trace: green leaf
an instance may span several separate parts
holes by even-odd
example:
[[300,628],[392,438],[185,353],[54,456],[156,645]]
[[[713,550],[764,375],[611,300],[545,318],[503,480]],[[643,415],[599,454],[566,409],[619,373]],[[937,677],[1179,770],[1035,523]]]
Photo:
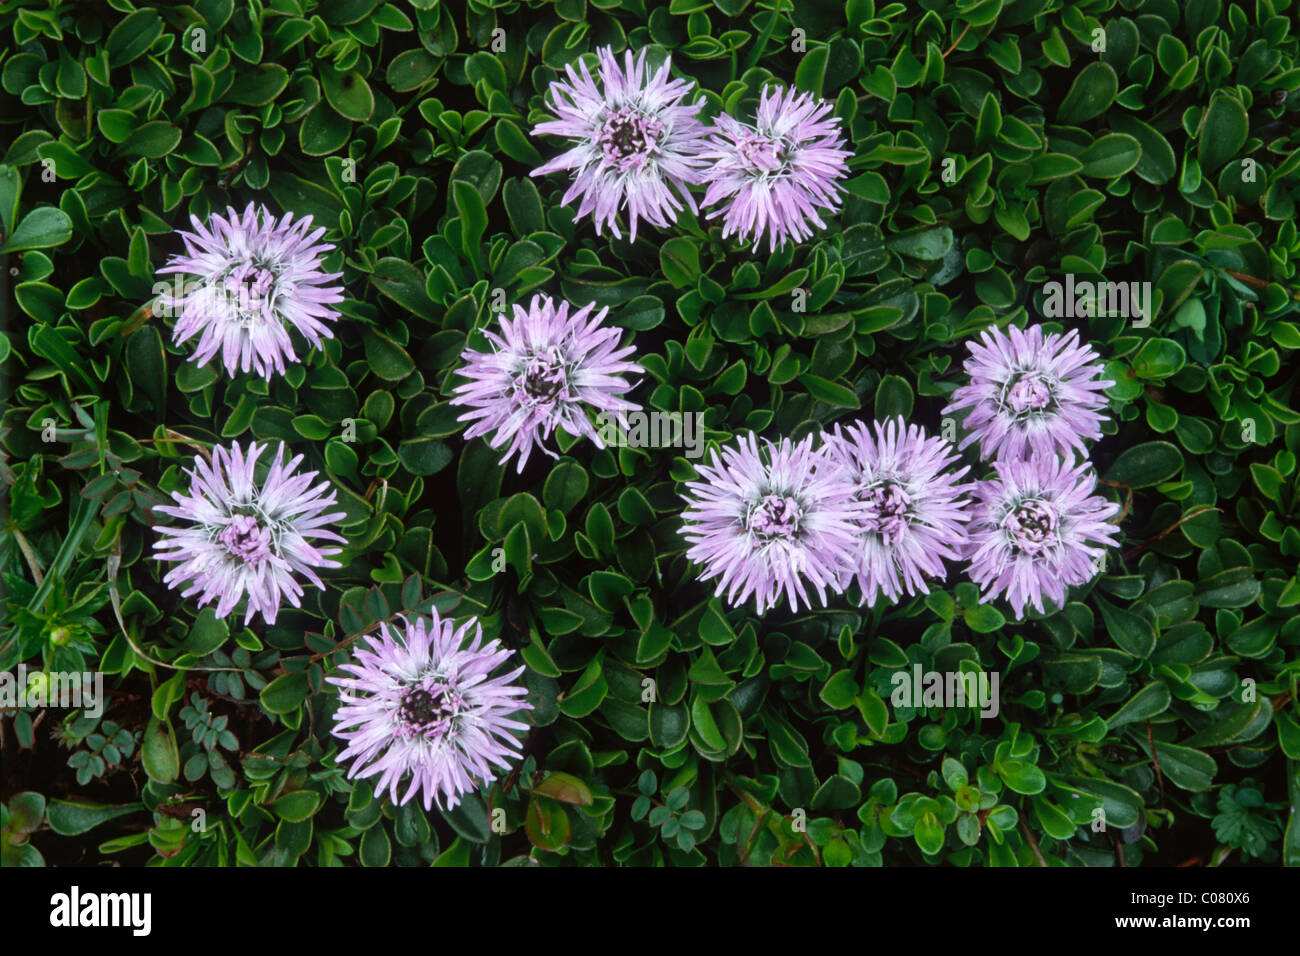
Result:
[[135,812],[142,812],[144,808],[139,805],[113,805],[82,801],[55,799],[50,801],[46,811],[46,817],[53,831],[62,836],[79,836],[108,821]]
[[608,692],[608,685],[602,671],[600,658],[592,660],[583,673],[571,688],[564,694],[559,702],[561,712],[573,719],[587,716],[598,708]]
[[1235,98],[1221,91],[1214,94],[1201,126],[1197,159],[1205,176],[1214,173],[1226,162],[1238,153],[1245,144],[1250,128],[1248,115],[1243,105]]
[[5,829],[14,834],[29,834],[37,830],[45,820],[46,800],[42,794],[32,791],[25,791],[13,795],[9,800],[7,807],[9,814],[6,821]]
[[1203,577],[1197,583],[1196,597],[1202,606],[1213,608],[1237,608],[1249,606],[1259,598],[1261,591],[1261,586],[1252,569],[1248,567],[1236,567]]
[[238,104],[250,106],[263,106],[272,102],[282,93],[289,83],[289,72],[281,65],[270,63],[263,63],[258,66],[237,71],[235,80],[226,94],[225,98]]
[[580,806],[591,806],[594,801],[593,794],[589,786],[579,778],[571,774],[557,771],[550,771],[545,779],[531,788],[531,792],[565,803]]
[[833,709],[842,710],[853,706],[854,700],[858,693],[858,687],[850,670],[841,670],[832,675],[823,686],[819,692],[820,699]]
[[356,70],[340,71],[328,65],[322,65],[319,69],[321,84],[327,102],[341,117],[354,122],[367,122],[374,112],[375,102],[373,94],[364,76]]
[[1139,145],[1142,152],[1135,168],[1136,175],[1148,182],[1159,185],[1173,179],[1177,172],[1177,160],[1169,141],[1157,130],[1138,118],[1118,112],[1107,117],[1114,131],[1133,137]]
[[1116,133],[1101,137],[1083,151],[1077,157],[1083,165],[1082,174],[1093,178],[1113,179],[1126,174],[1137,166],[1141,156],[1141,147],[1138,140],[1130,136]]
[[1083,68],[1076,77],[1057,111],[1057,121],[1062,124],[1075,125],[1093,119],[1109,109],[1115,98],[1118,88],[1118,76],[1108,62],[1094,61]]
[[1108,827],[1123,829],[1137,824],[1143,810],[1143,802],[1141,796],[1129,787],[1102,778],[1072,778],[1069,782],[1078,792],[1086,796],[1091,796],[1100,801]]
[[457,180],[451,183],[454,201],[462,224],[462,249],[468,261],[475,263],[479,262],[481,241],[487,227],[487,217],[483,200],[478,191],[472,183]]
[[1281,493],[1285,480],[1278,470],[1270,466],[1258,463],[1251,463],[1250,469],[1253,482],[1264,496],[1276,502],[1281,503]]
[[410,262],[393,257],[384,257],[376,263],[369,279],[376,289],[406,310],[426,319],[434,319],[437,312],[433,303],[426,294],[424,277]]
[[449,847],[435,858],[430,865],[434,867],[447,868],[466,868],[470,864],[471,844],[458,836]]
[[1208,754],[1197,749],[1156,741],[1155,751],[1162,773],[1176,785],[1188,791],[1203,791],[1209,789],[1218,768],[1214,759]]
[[1300,722],[1284,709],[1276,711],[1275,718],[1280,748],[1290,760],[1300,760]]
[[914,828],[914,838],[919,848],[926,854],[936,854],[942,849],[944,841],[944,828],[933,812],[925,812],[917,819]]
[[954,245],[955,235],[949,226],[938,226],[901,234],[887,240],[887,247],[902,255],[927,261],[938,261],[943,259]]
[[180,763],[175,734],[169,721],[162,721],[152,716],[146,729],[141,747],[141,760],[143,768],[151,779],[161,784],[173,783],[180,775]]
[[1066,840],[1074,836],[1076,827],[1064,811],[1046,799],[1037,798],[1032,801],[1035,817],[1044,832],[1058,840]]
[[298,790],[284,795],[267,805],[268,809],[282,819],[292,822],[299,822],[311,818],[323,802],[323,796],[314,790]]
[[387,867],[390,861],[392,851],[391,842],[384,825],[377,825],[366,830],[361,839],[358,857],[363,866],[372,867]]
[[62,244],[72,237],[73,228],[72,221],[63,211],[55,207],[45,206],[33,210],[22,219],[18,226],[0,247],[0,253],[10,253],[33,249],[53,248]]
[[453,168],[450,181],[471,184],[478,194],[484,206],[491,202],[501,181],[502,170],[501,165],[492,155],[482,150],[472,150],[462,155]]
[[165,408],[168,378],[165,351],[159,331],[155,326],[147,326],[138,330],[127,340],[125,351],[125,365],[134,384],[149,396],[154,412],[161,414]]
[[372,372],[380,378],[386,381],[396,382],[404,379],[414,371],[415,365],[414,361],[404,349],[391,339],[370,329],[365,329],[362,336],[366,358]]
[[809,373],[798,376],[799,383],[804,386],[812,397],[827,404],[838,407],[856,409],[860,407],[858,399],[852,390],[844,386]]
[[534,184],[528,179],[511,179],[506,182],[501,193],[506,211],[516,235],[525,236],[542,230],[546,225],[544,212],[539,192]]
[[1107,726],[1112,731],[1131,722],[1144,721],[1164,712],[1168,708],[1171,698],[1169,688],[1163,682],[1151,682],[1141,689],[1110,717],[1106,719]]
[[1149,657],[1156,647],[1157,635],[1155,627],[1151,622],[1135,613],[1119,608],[1094,595],[1093,600],[1101,612],[1107,631],[1118,646],[1128,653],[1142,659]]
[[1026,795],[1041,793],[1046,788],[1046,777],[1038,767],[1031,763],[1016,759],[1009,759],[1000,762],[995,768],[1002,780],[1015,792]]
[[648,710],[648,721],[651,742],[657,747],[670,750],[676,748],[686,741],[690,728],[688,712],[684,706],[651,703]]
[[426,476],[435,474],[449,465],[454,458],[453,452],[445,442],[435,439],[414,439],[401,442],[398,447],[398,455],[402,465],[410,474]]
[[494,134],[498,145],[503,153],[515,161],[535,166],[541,164],[543,157],[527,136],[513,123],[507,120],[500,120],[496,125]]
[[1031,161],[1032,174],[1030,185],[1038,185],[1077,174],[1083,169],[1083,163],[1073,156],[1059,153],[1043,153],[1033,157]]
[[982,634],[997,633],[1005,624],[1005,616],[992,605],[981,604],[963,611],[963,618],[972,631]]
[[552,467],[543,486],[542,499],[547,508],[555,508],[566,514],[574,508],[586,495],[589,484],[587,472],[581,465],[569,458],[558,462]]
[[298,139],[300,147],[307,156],[317,157],[326,156],[337,151],[348,142],[352,129],[351,124],[325,103],[318,103],[304,118],[299,126]]
[[1153,379],[1162,379],[1172,376],[1182,369],[1186,362],[1186,353],[1178,343],[1170,339],[1157,338],[1146,341],[1134,358],[1132,364],[1133,370],[1140,378]]
[[[736,640],[736,634],[722,613],[719,604],[716,599],[709,602],[700,618],[699,635],[703,643],[714,646],[728,646]],[[719,671],[715,672],[722,677],[715,683],[727,683],[731,682]],[[708,659],[716,670],[716,660],[710,652]],[[694,675],[695,670],[693,666],[691,680],[699,680]]]
[[874,689],[868,688],[856,701],[861,714],[870,731],[877,736],[883,735],[888,726],[889,711],[887,706]]
[[610,321],[617,326],[635,331],[646,331],[660,325],[664,320],[666,312],[663,301],[658,296],[644,295],[635,297],[624,306]]
[[969,783],[969,776],[965,766],[959,761],[949,756],[945,756],[942,761],[941,766],[942,775],[949,788],[955,792]]
[[417,89],[432,79],[439,63],[438,59],[424,49],[415,49],[402,51],[389,63],[386,73],[387,82],[396,92],[409,92]]
[[117,68],[132,62],[147,51],[163,32],[164,26],[162,18],[154,10],[147,9],[134,12],[119,21],[110,32],[105,43],[110,66]]
[[481,793],[475,792],[463,796],[461,802],[452,810],[442,812],[443,819],[464,839],[480,844],[489,842],[493,835],[488,808]]
[[572,826],[567,811],[559,804],[542,797],[530,800],[525,818],[525,827],[529,840],[538,848],[547,851],[555,851],[565,846],[571,838]]
[[135,129],[122,146],[123,152],[142,156],[149,159],[158,159],[168,155],[179,143],[182,135],[180,129],[170,122],[160,120],[146,123]]
[[309,214],[314,217],[313,226],[331,228],[337,225],[343,205],[334,193],[318,184],[294,175],[276,172],[272,174],[269,188],[272,195],[282,208],[294,210],[300,217]]
[[699,250],[692,240],[684,237],[675,237],[665,241],[660,250],[660,264],[663,275],[675,288],[684,289],[694,285],[700,274],[700,257]]
[[795,84],[798,89],[811,93],[817,97],[822,97],[822,87],[830,48],[821,44],[810,49],[799,58],[799,62],[795,72]]
[[263,707],[272,714],[287,714],[297,708],[305,699],[309,689],[306,675],[302,673],[288,673],[278,677],[263,688],[260,694],[260,700]]
[[914,402],[914,395],[911,385],[903,377],[895,375],[884,375],[875,393],[874,414],[876,421],[885,422],[900,416],[906,421],[911,418]]
[[1148,487],[1169,480],[1183,469],[1183,457],[1178,448],[1169,442],[1151,441],[1132,447],[1122,452],[1105,474],[1106,479],[1135,489]]

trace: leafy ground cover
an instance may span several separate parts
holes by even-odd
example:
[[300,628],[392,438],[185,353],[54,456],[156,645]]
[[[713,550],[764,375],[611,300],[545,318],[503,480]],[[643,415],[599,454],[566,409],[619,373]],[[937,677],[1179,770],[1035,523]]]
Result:
[[[3,712],[4,863],[246,864],[1085,865],[1300,863],[1300,579],[1300,413],[1297,409],[1300,89],[1295,5],[1285,0],[926,0],[916,3],[721,0],[399,3],[376,0],[199,0],[189,5],[0,1],[0,357],[3,363],[0,669],[102,672],[103,714],[9,704]],[[842,421],[900,416],[938,436],[971,339],[987,328],[1044,321],[1079,331],[1105,360],[1107,420],[1091,452],[1106,496],[1123,510],[1121,541],[1094,582],[1071,590],[1065,607],[1019,619],[954,570],[927,595],[860,609],[846,599],[812,611],[727,606],[683,555],[681,494],[697,463],[677,449],[607,448],[560,436],[558,462],[537,454],[519,475],[480,439],[466,441],[450,396],[470,333],[536,292],[609,309],[648,373],[633,395],[648,409],[701,414],[706,439],[721,446],[747,431],[799,439]],[[842,207],[810,240],[755,252],[688,210],[671,229],[600,235],[563,200],[567,177],[529,175],[560,147],[531,133],[563,68],[603,46],[645,51],[700,87],[708,114],[750,115],[770,80],[832,102],[852,154]],[[339,764],[332,676],[377,624],[430,611],[477,618],[521,659],[532,708],[516,768],[448,812],[395,804]],[[199,449],[248,440],[285,442],[338,490],[344,565],[269,625],[198,609],[164,584],[152,527]],[[273,379],[196,366],[156,309],[158,270],[182,249],[175,230],[254,200],[323,225],[346,296],[333,338]],[[997,673],[998,713],[895,700],[896,674]],[[1149,311],[1050,314],[1051,283],[1073,280],[1150,283]]]

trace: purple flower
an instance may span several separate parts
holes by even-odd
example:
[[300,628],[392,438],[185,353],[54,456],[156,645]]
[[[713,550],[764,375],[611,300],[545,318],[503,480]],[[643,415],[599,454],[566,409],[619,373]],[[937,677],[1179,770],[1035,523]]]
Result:
[[1101,392],[1115,383],[1098,378],[1103,368],[1091,346],[1079,346],[1076,333],[1044,335],[1043,326],[1035,325],[1023,331],[1013,326],[1005,333],[999,329],[988,329],[981,334],[982,343],[968,342],[971,356],[964,365],[971,383],[956,390],[944,413],[970,408],[964,423],[969,433],[959,445],[963,449],[978,440],[982,458],[1023,458],[1030,455],[1088,455],[1083,439],[1100,439],[1102,416],[1097,412],[1107,404]]
[[[397,640],[384,622],[379,636],[370,636],[355,649],[354,661],[339,668],[351,676],[326,678],[340,689],[333,735],[346,743],[338,761],[354,760],[348,776],[364,778],[379,775],[376,792],[388,791],[393,802],[404,805],[421,789],[426,812],[435,801],[441,809],[453,809],[462,795],[494,780],[497,768],[509,769],[509,759],[520,757],[517,740],[509,731],[526,730],[528,725],[510,717],[533,706],[521,700],[527,689],[510,683],[524,671],[523,666],[494,678],[489,675],[513,654],[494,640],[482,646],[482,626],[472,617],[457,630],[433,608],[431,623],[418,617],[413,624],[403,618],[404,632]],[[409,783],[399,797],[399,783],[409,775]]]
[[701,480],[688,482],[683,535],[691,544],[686,558],[703,565],[702,580],[718,577],[716,593],[737,607],[754,595],[759,615],[787,596],[792,610],[798,611],[800,599],[811,608],[805,582],[811,583],[824,607],[828,588],[838,593],[840,579],[858,557],[857,533],[863,506],[854,499],[854,487],[844,470],[813,448],[811,436],[796,446],[786,437],[777,444],[766,442],[762,454],[752,431],[734,446],[711,452],[711,464],[696,466]]
[[706,128],[695,116],[704,106],[703,98],[689,105],[683,102],[695,86],[690,80],[670,80],[670,63],[666,60],[652,76],[645,65],[646,50],[635,57],[627,50],[621,70],[610,47],[599,48],[601,86],[594,82],[584,62],[579,77],[571,64],[566,66],[568,81],[553,81],[549,91],[550,106],[557,118],[535,125],[534,134],[555,134],[574,141],[570,149],[532,172],[534,176],[569,169],[575,178],[561,201],[566,204],[581,196],[576,219],[592,213],[598,235],[606,224],[616,237],[622,238],[615,218],[620,206],[626,210],[632,242],[636,239],[639,218],[663,229],[674,222],[683,202],[694,212],[697,207],[687,187],[700,182],[699,162],[694,155],[703,147]]
[[533,446],[556,458],[542,443],[557,426],[575,436],[587,436],[603,449],[603,440],[586,415],[585,405],[621,421],[625,412],[641,407],[620,397],[632,387],[620,374],[643,371],[640,365],[623,360],[635,352],[632,346],[617,348],[622,329],[602,326],[607,307],[592,315],[592,303],[569,315],[569,303],[562,301],[557,310],[548,297],[534,296],[527,310],[516,303],[514,320],[501,316],[500,334],[487,330],[482,331],[494,350],[485,353],[466,349],[461,356],[466,363],[457,373],[470,380],[457,386],[450,402],[472,408],[457,420],[475,422],[464,434],[467,439],[491,433],[490,447],[508,446],[500,464],[519,452],[517,469],[521,474]]
[[1089,463],[1069,464],[1055,454],[1026,460],[1001,460],[993,463],[997,478],[977,483],[967,551],[970,578],[982,588],[984,601],[1004,594],[1019,620],[1027,603],[1044,613],[1044,595],[1058,608],[1064,606],[1067,587],[1088,583],[1099,571],[1101,559],[1120,531],[1110,520],[1120,507],[1093,492],[1097,483]]
[[186,274],[197,278],[185,284],[182,296],[162,291],[157,301],[160,312],[180,315],[172,333],[175,344],[200,336],[192,361],[204,366],[219,353],[229,376],[253,370],[266,379],[285,372],[286,362],[298,362],[289,333],[292,326],[316,349],[333,334],[326,324],[340,315],[330,304],[342,302],[342,286],[326,284],[342,274],[322,272],[322,255],[335,247],[331,244],[316,244],[326,229],[311,230],[311,215],[294,222],[290,212],[277,222],[268,209],[249,204],[241,218],[232,207],[227,218],[214,214],[207,227],[191,216],[195,233],[179,232],[187,252],[170,258],[159,274]]
[[167,573],[163,581],[173,589],[184,586],[183,598],[198,594],[198,607],[217,601],[216,616],[224,619],[246,595],[245,625],[260,611],[267,624],[273,624],[284,597],[296,608],[304,591],[297,578],[302,576],[319,589],[324,587],[314,568],[341,566],[329,557],[340,552],[339,548],[317,546],[311,539],[344,542],[344,538],[324,526],[347,516],[342,511],[323,513],[337,502],[328,480],[312,487],[317,472],[297,473],[302,455],[284,463],[284,445],[280,445],[264,482],[255,480],[254,467],[267,446],[252,442],[245,454],[237,442],[230,450],[214,446],[211,463],[196,455],[188,493],[172,492],[176,505],[159,505],[156,510],[186,522],[182,525],[154,527],[165,539],[154,542],[158,560],[181,562]]
[[972,486],[958,481],[970,469],[946,470],[957,458],[949,444],[914,425],[906,428],[901,417],[885,423],[874,422],[875,437],[864,423],[857,422],[826,437],[826,453],[847,470],[865,507],[854,566],[844,577],[843,587],[856,575],[864,603],[871,607],[880,594],[897,601],[904,589],[908,595],[928,592],[926,578],[941,578],[946,574],[942,559],[957,560],[966,536],[965,522],[969,521],[967,492]]
[[843,147],[838,118],[831,116],[831,105],[790,88],[784,94],[771,86],[761,93],[754,126],[745,125],[726,115],[719,115],[707,148],[699,156],[707,163],[704,178],[708,187],[702,204],[707,207],[726,202],[725,208],[709,212],[710,219],[723,214],[723,238],[735,233],[745,242],[752,238],[756,251],[765,233],[769,236],[771,251],[791,238],[799,242],[813,236],[812,226],[826,228],[817,210],[835,211],[840,205],[838,181],[847,175],[847,159],[853,155]]

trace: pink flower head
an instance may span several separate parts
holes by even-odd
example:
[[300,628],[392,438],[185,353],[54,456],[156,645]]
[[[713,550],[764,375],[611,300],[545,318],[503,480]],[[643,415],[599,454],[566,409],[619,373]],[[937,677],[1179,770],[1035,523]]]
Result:
[[959,560],[966,535],[965,523],[969,520],[967,493],[972,486],[958,481],[970,469],[946,470],[958,459],[948,443],[915,425],[905,426],[901,417],[885,423],[874,422],[874,436],[864,422],[855,423],[826,437],[826,453],[847,470],[866,509],[861,521],[857,558],[842,584],[856,576],[864,604],[874,605],[880,594],[897,601],[902,594],[928,593],[927,579],[945,577],[944,560]]
[[1029,455],[1088,455],[1084,439],[1099,439],[1106,400],[1101,392],[1115,383],[1100,378],[1103,368],[1091,346],[1079,346],[1076,333],[1045,335],[1041,324],[1022,331],[1012,325],[1006,333],[999,329],[985,329],[980,341],[967,343],[971,354],[964,365],[971,382],[955,391],[945,413],[968,409],[964,424],[969,433],[959,444],[962,449],[977,441],[983,458],[1023,458]]
[[333,337],[327,323],[339,318],[332,304],[343,301],[342,286],[326,284],[341,277],[341,273],[324,273],[321,256],[335,247],[330,244],[316,244],[326,229],[311,230],[311,215],[294,221],[290,212],[277,222],[268,209],[249,204],[241,217],[231,208],[227,218],[214,214],[207,226],[191,216],[195,233],[179,232],[185,246],[185,255],[173,255],[159,273],[195,276],[180,296],[163,291],[158,300],[159,312],[180,315],[173,330],[173,342],[180,344],[197,335],[200,339],[191,360],[203,366],[219,354],[229,377],[252,370],[264,378],[284,373],[287,362],[299,362],[288,330],[295,329],[314,347],[321,348],[323,338]]
[[854,487],[844,470],[821,453],[813,450],[811,436],[797,445],[783,437],[778,445],[767,441],[762,452],[752,431],[734,446],[711,452],[711,464],[696,466],[701,480],[688,482],[683,535],[691,544],[686,558],[703,566],[701,580],[718,579],[716,595],[726,594],[728,605],[739,606],[754,596],[758,614],[788,597],[792,611],[812,604],[806,589],[810,583],[824,607],[827,589],[838,594],[841,577],[857,563],[859,523],[865,507],[854,499]]
[[[358,643],[352,661],[339,668],[349,676],[326,678],[341,689],[333,734],[347,745],[337,759],[353,762],[348,775],[357,779],[379,775],[375,791],[386,792],[395,803],[403,805],[422,791],[424,809],[456,807],[462,795],[488,783],[520,755],[518,742],[510,732],[527,730],[527,724],[511,718],[533,706],[522,700],[528,690],[511,682],[525,670],[522,666],[506,674],[491,676],[513,653],[494,640],[482,645],[482,626],[472,617],[457,629],[433,609],[430,622],[418,617],[413,624],[404,618],[400,638],[384,623],[379,634]],[[398,786],[408,780],[403,793]]]
[[735,234],[743,241],[753,240],[755,251],[766,234],[772,251],[789,240],[802,241],[813,236],[813,227],[826,228],[819,211],[834,211],[840,207],[839,182],[848,174],[847,161],[853,154],[843,148],[839,119],[831,115],[831,105],[793,89],[768,88],[761,93],[754,126],[745,125],[726,115],[719,116],[708,146],[699,156],[706,162],[704,207],[726,204],[708,214],[710,218],[723,216],[723,238]]
[[1085,584],[1099,573],[1100,561],[1108,548],[1115,545],[1119,529],[1111,520],[1120,507],[1093,492],[1097,483],[1089,463],[1073,465],[1054,455],[1023,460],[994,461],[995,480],[977,482],[967,553],[970,579],[980,586],[985,601],[1004,594],[1019,620],[1027,603],[1045,614],[1044,596],[1057,608],[1064,606],[1067,587]]
[[704,106],[703,98],[689,104],[684,101],[695,86],[690,80],[670,79],[670,64],[667,60],[652,75],[646,66],[646,50],[636,56],[626,51],[622,69],[610,47],[598,49],[600,83],[598,87],[583,62],[580,77],[571,64],[566,66],[567,82],[557,79],[549,89],[549,105],[557,117],[538,124],[532,132],[566,137],[573,143],[567,151],[532,172],[536,176],[562,170],[571,171],[574,181],[563,197],[565,205],[580,198],[576,219],[592,214],[598,236],[605,225],[621,239],[616,214],[622,208],[628,218],[631,241],[635,241],[640,218],[662,229],[676,221],[676,214],[685,204],[694,212],[697,208],[688,186],[700,183],[698,152],[703,146],[706,128],[695,116]]
[[159,505],[156,510],[185,523],[153,528],[163,539],[153,543],[159,560],[180,562],[163,579],[170,588],[184,587],[182,597],[197,595],[199,608],[216,601],[216,617],[225,618],[247,596],[245,625],[259,612],[272,625],[284,598],[296,608],[304,591],[297,577],[302,576],[319,589],[325,587],[314,568],[341,566],[330,558],[342,549],[317,546],[312,539],[341,542],[346,540],[324,526],[347,516],[343,511],[324,513],[337,502],[328,480],[312,486],[318,472],[297,472],[303,456],[284,462],[284,445],[280,445],[264,482],[255,478],[255,464],[268,446],[252,443],[245,454],[237,443],[230,449],[213,447],[211,463],[196,455],[188,493],[172,492],[176,505]]
[[562,301],[557,309],[550,298],[535,295],[527,309],[516,303],[513,320],[501,316],[499,334],[489,330],[482,332],[493,348],[489,353],[468,349],[461,354],[465,364],[457,373],[469,380],[455,387],[451,403],[471,408],[457,420],[474,422],[464,435],[468,439],[488,434],[491,448],[507,447],[501,463],[518,453],[517,470],[521,473],[534,446],[554,458],[559,457],[542,444],[557,426],[575,436],[586,436],[603,448],[604,442],[586,414],[587,406],[617,419],[639,406],[620,397],[633,386],[621,375],[642,370],[641,366],[624,360],[635,352],[632,346],[617,348],[623,330],[601,324],[608,311],[607,307],[592,315],[592,303],[569,314],[570,304]]

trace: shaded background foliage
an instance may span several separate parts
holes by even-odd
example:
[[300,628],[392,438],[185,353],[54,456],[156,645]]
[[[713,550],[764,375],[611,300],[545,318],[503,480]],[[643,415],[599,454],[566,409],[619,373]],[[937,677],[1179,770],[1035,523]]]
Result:
[[[103,669],[110,695],[103,718],[32,709],[4,713],[4,862],[88,863],[108,853],[129,864],[713,863],[1002,865],[1300,861],[1297,699],[1300,414],[1295,411],[1300,79],[1293,4],[1210,0],[924,0],[920,3],[576,0],[547,3],[203,0],[187,5],[0,1],[0,222],[4,268],[3,668]],[[674,451],[561,444],[565,457],[505,473],[483,442],[462,442],[447,391],[467,335],[505,303],[541,291],[602,305],[632,333],[649,374],[633,396],[652,409],[699,412],[717,442],[748,429],[801,436],[839,419],[900,414],[936,432],[970,337],[989,324],[1039,319],[1043,282],[1068,274],[1154,283],[1152,323],[1112,316],[1073,320],[1109,362],[1111,420],[1093,458],[1125,512],[1123,550],[1060,612],[1011,623],[954,573],[946,588],[901,606],[755,615],[713,601],[683,560],[677,483],[693,471]],[[560,203],[564,178],[527,176],[559,144],[529,139],[546,87],[564,65],[604,44],[648,48],[700,83],[711,113],[748,114],[769,77],[833,99],[856,150],[842,214],[817,240],[770,255],[735,249],[705,220],[629,242],[597,238]],[[325,676],[378,621],[430,607],[478,616],[524,657],[534,710],[522,767],[451,814],[392,807],[336,767]],[[268,628],[196,611],[159,582],[148,509],[180,484],[196,445],[281,438],[332,479],[347,512],[345,566]],[[253,199],[326,225],[349,296],[334,340],[270,383],[193,367],[149,305],[177,226]],[[1001,673],[1001,714],[892,705],[891,675],[912,669]]]

